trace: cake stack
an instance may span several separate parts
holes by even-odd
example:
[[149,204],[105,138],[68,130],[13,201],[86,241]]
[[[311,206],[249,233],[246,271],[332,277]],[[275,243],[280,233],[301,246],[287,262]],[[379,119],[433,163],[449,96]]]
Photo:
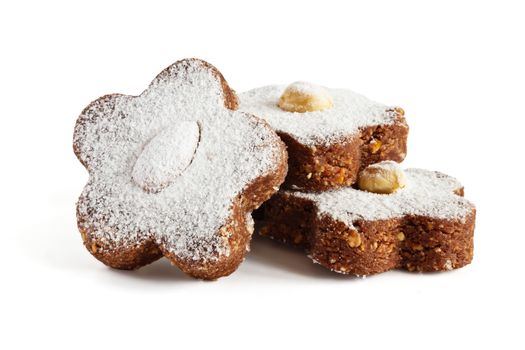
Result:
[[351,91],[343,89],[330,89],[304,82],[297,82],[287,86],[266,86],[241,94],[239,109],[264,119],[274,128],[287,146],[289,160],[287,177],[279,192],[263,205],[259,212],[261,220],[260,234],[306,250],[313,261],[336,272],[364,276],[400,267],[409,271],[440,271],[457,269],[472,261],[475,206],[463,198],[463,187],[456,179],[438,172],[419,169],[403,169],[398,165],[406,156],[408,128],[402,109],[377,103]]

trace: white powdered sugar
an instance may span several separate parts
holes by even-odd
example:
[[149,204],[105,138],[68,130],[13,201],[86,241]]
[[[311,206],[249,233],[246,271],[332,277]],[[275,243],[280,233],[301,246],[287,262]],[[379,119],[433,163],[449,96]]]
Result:
[[[240,110],[256,115],[266,120],[278,131],[288,134],[304,145],[328,145],[336,143],[358,132],[360,128],[377,125],[388,125],[394,123],[397,115],[394,108],[372,101],[365,97],[345,89],[323,89],[323,94],[327,91],[333,100],[333,107],[319,111],[301,113],[284,111],[277,106],[278,100],[287,86],[273,85],[254,89],[240,94]],[[303,87],[310,93],[311,88]]]
[[195,153],[199,140],[200,135],[198,123],[194,121],[184,121],[173,125],[162,131],[146,144],[142,152],[133,167],[132,174],[132,178],[137,184],[145,189],[153,192],[157,192],[171,184],[177,176],[183,172],[191,162]]
[[[177,63],[157,77],[146,91],[137,97],[118,95],[106,96],[91,104],[79,118],[74,135],[74,144],[78,155],[89,171],[90,177],[78,203],[80,221],[95,237],[111,246],[127,246],[152,238],[170,252],[182,258],[199,260],[214,259],[219,255],[228,254],[229,248],[216,233],[231,218],[233,201],[255,179],[276,171],[282,156],[277,135],[259,119],[241,112],[225,109],[222,86],[216,74],[199,60],[185,60]],[[152,186],[151,191],[146,191],[136,182]],[[166,149],[176,147],[178,151]]]
[[467,214],[472,211],[474,205],[462,197],[455,195],[454,191],[461,189],[462,185],[454,178],[438,172],[419,169],[407,169],[405,173],[407,182],[405,187],[391,194],[379,194],[358,190],[351,187],[317,193],[307,193],[291,191],[285,191],[287,195],[310,199],[316,204],[319,216],[326,215],[344,223],[351,228],[356,220],[381,220],[401,217],[407,215],[415,215],[441,219],[464,220]]
[[287,89],[293,91],[297,91],[309,96],[317,96],[321,98],[329,98],[330,96],[328,90],[324,87],[319,85],[313,84],[303,81],[296,81],[288,86]]
[[380,170],[382,169],[392,173],[400,171],[401,172],[403,171],[399,163],[394,161],[389,160],[385,160],[378,163],[373,164],[369,165],[366,169],[375,169]]

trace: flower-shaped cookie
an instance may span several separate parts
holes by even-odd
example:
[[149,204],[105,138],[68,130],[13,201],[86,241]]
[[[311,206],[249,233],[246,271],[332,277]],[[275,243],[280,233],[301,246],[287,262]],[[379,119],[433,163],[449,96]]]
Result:
[[359,171],[368,165],[385,160],[401,161],[405,158],[408,128],[402,108],[388,106],[372,101],[365,97],[345,89],[330,89],[304,82],[296,82],[287,87],[278,85],[261,87],[240,94],[240,110],[257,115],[270,123],[288,147],[289,169],[286,180],[283,186],[290,189],[300,189],[306,191],[321,191],[351,185],[356,181]]
[[[305,193],[297,191],[281,191],[264,204],[264,222],[260,233],[281,241],[305,248],[314,261],[336,272],[358,275],[369,275],[400,267],[412,271],[436,271],[456,269],[471,262],[473,254],[473,236],[475,220],[475,206],[462,197],[464,188],[457,180],[441,173],[419,169],[407,169],[400,187],[396,177],[396,191],[388,194],[381,194],[355,189],[351,187],[319,193]],[[371,176],[370,181],[383,184],[393,177],[375,178]],[[384,169],[392,168],[391,164],[385,164]],[[382,164],[373,166],[377,169]]]
[[212,279],[229,274],[236,269],[248,249],[253,226],[250,213],[275,192],[286,174],[286,152],[283,144],[266,122],[245,113],[236,111],[237,99],[218,70],[206,62],[196,59],[187,59],[175,63],[160,73],[140,96],[106,95],[91,103],[78,118],[74,133],[74,152],[90,174],[89,180],[77,204],[78,226],[86,247],[98,259],[109,266],[122,269],[134,269],[149,263],[164,255],[175,265],[194,277]]

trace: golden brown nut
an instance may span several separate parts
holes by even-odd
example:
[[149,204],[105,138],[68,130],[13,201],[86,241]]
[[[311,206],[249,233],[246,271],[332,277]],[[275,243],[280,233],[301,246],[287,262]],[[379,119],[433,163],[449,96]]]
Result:
[[294,82],[287,87],[279,99],[278,105],[282,110],[290,112],[298,112],[302,113],[322,110],[333,107],[333,101],[327,90],[323,87],[305,82]]
[[360,172],[358,180],[358,185],[359,189],[374,193],[387,194],[392,193],[401,188],[405,187],[406,183],[406,178],[404,173],[397,162],[389,161],[384,161],[369,166]]

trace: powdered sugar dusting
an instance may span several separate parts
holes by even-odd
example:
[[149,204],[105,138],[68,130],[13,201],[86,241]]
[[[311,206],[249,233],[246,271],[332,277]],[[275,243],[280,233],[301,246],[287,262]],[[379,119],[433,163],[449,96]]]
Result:
[[327,89],[319,85],[314,84],[303,81],[296,81],[288,86],[286,89],[293,91],[297,91],[302,93],[306,95],[311,95],[316,96],[325,97],[329,96]]
[[371,169],[379,169],[377,170],[383,169],[392,172],[402,171],[402,170],[399,163],[394,161],[389,160],[385,160],[371,165],[370,165],[366,168]]
[[291,191],[285,191],[288,195],[306,198],[315,202],[318,209],[318,215],[327,215],[346,224],[351,228],[356,220],[380,220],[401,217],[407,215],[417,215],[435,218],[448,219],[457,219],[462,220],[474,207],[472,203],[454,193],[454,191],[461,189],[462,185],[454,178],[438,172],[419,169],[407,169],[405,172],[407,180],[406,186],[392,194],[379,194],[358,190],[350,187],[319,193],[306,193]]
[[394,108],[372,101],[365,97],[346,89],[323,89],[333,98],[333,107],[320,111],[301,113],[284,111],[277,106],[278,100],[287,86],[274,85],[254,89],[240,94],[240,110],[251,113],[267,120],[276,130],[289,134],[302,144],[309,145],[323,144],[327,145],[339,142],[343,139],[357,132],[361,128],[376,125],[388,125],[394,123],[397,115]]
[[[146,91],[137,97],[117,95],[106,96],[91,104],[80,117],[75,129],[74,142],[79,157],[89,170],[90,177],[78,203],[78,212],[84,225],[100,240],[111,246],[133,245],[145,239],[151,238],[179,257],[198,260],[216,259],[218,255],[229,253],[229,248],[223,238],[215,233],[226,223],[231,215],[232,201],[255,179],[275,171],[282,156],[277,137],[269,127],[259,119],[241,112],[228,110],[224,106],[224,98],[220,82],[215,74],[199,60],[186,60],[177,63],[157,77]],[[189,164],[179,176],[168,175],[171,183],[158,193],[148,193],[132,179],[133,168],[148,142],[180,122],[187,123],[198,123],[200,130],[198,145]],[[165,140],[158,144],[151,161],[162,161],[163,150],[157,148],[163,145],[170,148],[176,145]],[[187,148],[183,153],[190,154],[194,137],[178,136]],[[143,169],[134,175],[141,177],[153,176]],[[175,161],[185,163],[187,159],[179,159]]]
[[133,167],[132,174],[133,180],[140,186],[149,191],[156,192],[171,184],[175,178],[181,174],[191,162],[198,145],[200,133],[198,123],[186,121],[184,122],[176,123],[160,133],[147,143]]

